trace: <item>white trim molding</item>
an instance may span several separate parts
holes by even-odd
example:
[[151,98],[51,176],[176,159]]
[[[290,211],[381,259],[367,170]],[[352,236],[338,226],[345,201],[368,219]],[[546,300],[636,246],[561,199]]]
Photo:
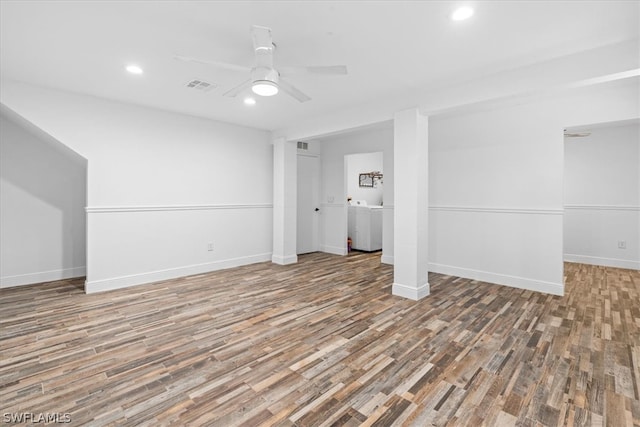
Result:
[[392,286],[392,295],[401,297],[409,299],[416,301],[422,299],[430,294],[430,285],[427,283],[423,285],[419,288],[413,288],[405,285],[399,284],[394,282]]
[[381,257],[381,263],[384,264],[393,265],[394,263],[394,257],[392,256],[386,255],[383,253]]
[[619,211],[633,211],[640,212],[640,206],[626,205],[564,205],[564,210],[596,210]]
[[291,255],[282,257],[280,256],[272,255],[271,259],[272,263],[278,264],[281,265],[285,265],[294,264],[298,262],[298,258],[297,255]]
[[86,266],[63,269],[17,275],[0,277],[0,288],[5,288],[54,281],[87,276],[86,275]]
[[328,245],[321,245],[319,249],[322,252],[343,256],[348,254],[348,251],[346,247],[339,247]]
[[87,294],[124,288],[136,285],[144,284],[177,278],[206,273],[218,270],[256,263],[269,261],[271,258],[271,253],[266,253],[248,256],[228,259],[205,263],[148,272],[143,273],[85,282],[85,291]]
[[610,267],[625,269],[640,270],[640,261],[597,257],[583,255],[569,254],[564,254],[564,261],[566,262],[577,263]]
[[242,209],[269,209],[273,208],[273,204],[267,203],[262,204],[216,204],[194,205],[164,205],[120,206],[106,206],[86,207],[85,209],[88,214],[98,213],[132,212],[168,211],[202,210]]
[[530,208],[512,208],[494,207],[450,206],[430,206],[429,210],[437,211],[454,212],[486,213],[515,214],[549,215],[563,215],[563,209],[552,209]]
[[498,273],[490,272],[434,263],[429,263],[429,271],[437,273],[480,281],[528,290],[563,296],[564,294],[564,285],[561,283],[557,283],[526,278]]

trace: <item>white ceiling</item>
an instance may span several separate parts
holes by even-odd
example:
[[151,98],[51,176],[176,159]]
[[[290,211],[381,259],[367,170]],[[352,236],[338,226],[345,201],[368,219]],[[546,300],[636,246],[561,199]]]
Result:
[[[639,38],[639,1],[471,1],[476,13],[469,21],[453,22],[447,17],[460,2],[442,1],[234,1],[103,1],[1,1],[0,6],[0,72],[3,81],[14,80],[270,130],[282,129],[331,114],[376,106],[383,109],[390,98],[412,106],[420,103],[416,94],[435,89],[460,85],[508,70],[591,49]],[[347,65],[349,76],[297,76],[288,80],[313,98],[304,105],[285,95],[257,99],[257,106],[244,106],[242,94],[236,98],[222,97],[222,93],[249,77],[245,74],[174,60],[176,54],[251,66],[253,58],[250,25],[270,26],[276,46],[275,65]],[[195,77],[219,85],[208,93],[185,89],[184,85]],[[131,62],[141,65],[145,72],[141,77],[126,73],[123,67]]]

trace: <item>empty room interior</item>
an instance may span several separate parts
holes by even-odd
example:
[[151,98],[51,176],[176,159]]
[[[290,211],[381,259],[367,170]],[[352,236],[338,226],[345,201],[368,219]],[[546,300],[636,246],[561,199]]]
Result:
[[191,426],[640,426],[640,1],[630,1],[23,1],[1,0],[0,5],[0,406],[1,425]]

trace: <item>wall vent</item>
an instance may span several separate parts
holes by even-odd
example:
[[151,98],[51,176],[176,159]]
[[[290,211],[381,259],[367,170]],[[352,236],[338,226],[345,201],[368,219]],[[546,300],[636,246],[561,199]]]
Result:
[[301,150],[308,150],[308,143],[306,142],[298,141],[297,144],[297,148]]
[[199,79],[194,79],[190,81],[185,85],[188,88],[197,90],[205,92],[207,92],[215,88],[216,86],[215,84],[207,82],[203,80]]

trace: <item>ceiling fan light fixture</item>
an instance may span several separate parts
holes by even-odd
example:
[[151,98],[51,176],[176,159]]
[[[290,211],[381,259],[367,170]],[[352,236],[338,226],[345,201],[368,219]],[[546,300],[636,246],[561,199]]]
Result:
[[264,80],[261,80],[253,82],[252,87],[252,91],[256,94],[262,96],[266,96],[266,97],[275,95],[279,92],[277,85],[272,82]]
[[464,6],[456,9],[451,15],[451,19],[454,21],[461,21],[465,20],[469,18],[474,15],[474,10],[470,7]]
[[132,74],[139,75],[143,74],[143,69],[140,67],[136,65],[132,64],[125,66],[126,71]]

